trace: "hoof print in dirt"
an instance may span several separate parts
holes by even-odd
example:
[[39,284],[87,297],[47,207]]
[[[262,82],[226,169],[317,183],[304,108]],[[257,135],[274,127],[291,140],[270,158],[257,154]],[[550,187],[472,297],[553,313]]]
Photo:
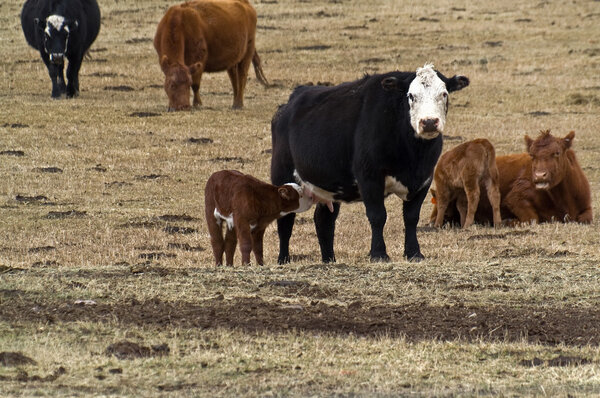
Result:
[[52,211],[48,213],[45,217],[47,219],[59,219],[74,218],[78,218],[86,216],[88,214],[84,211],[70,210],[62,212],[58,211]]
[[192,246],[186,243],[168,243],[167,248],[168,249],[176,249],[185,251],[194,252],[204,251],[206,249],[205,248],[198,246]]
[[122,341],[110,345],[106,348],[105,353],[108,356],[114,356],[119,359],[123,360],[127,359],[131,359],[151,357],[168,355],[170,353],[170,349],[166,343],[149,347],[140,345],[136,343],[128,341]]
[[47,197],[43,195],[32,196],[16,195],[15,199],[17,202],[24,203],[36,203],[49,201]]
[[134,112],[128,115],[132,117],[137,117],[141,118],[146,117],[151,117],[160,116],[160,114],[159,113],[151,112]]
[[3,150],[5,151],[0,151],[0,155],[10,156],[21,157],[25,156],[25,155],[24,151],[20,150]]
[[0,352],[0,365],[7,367],[14,367],[28,365],[36,365],[37,363],[36,361],[26,356],[19,352]]
[[47,173],[63,173],[63,171],[61,168],[57,167],[39,167],[33,169],[34,172]]
[[129,92],[134,91],[134,88],[130,86],[124,85],[119,85],[117,86],[106,86],[105,85],[104,90],[116,91],[125,92]]
[[593,362],[589,359],[576,356],[567,356],[559,355],[558,357],[551,359],[547,360],[543,360],[536,357],[530,360],[523,360],[519,363],[523,366],[530,367],[541,366],[546,365],[550,367],[557,367],[576,366],[585,365]]
[[211,138],[201,137],[197,138],[191,137],[187,139],[186,142],[196,144],[211,144],[214,142]]
[[169,226],[163,227],[163,231],[170,234],[189,234],[196,233],[197,229],[189,227]]

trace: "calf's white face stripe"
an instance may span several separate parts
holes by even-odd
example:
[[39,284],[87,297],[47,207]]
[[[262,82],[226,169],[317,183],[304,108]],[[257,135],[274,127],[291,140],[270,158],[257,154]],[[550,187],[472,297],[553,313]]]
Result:
[[[299,185],[295,183],[287,183],[286,185],[290,186],[298,192],[299,196],[299,208],[293,211],[295,213],[299,213],[307,211],[311,208],[313,203],[311,198],[304,194],[303,188]],[[281,216],[287,215],[289,213],[281,212]]]
[[[432,64],[426,64],[421,68],[417,69],[415,78],[411,83],[409,87],[408,94],[410,113],[410,121],[412,126],[418,137],[430,139],[435,137],[444,130],[447,108],[447,98],[448,94],[445,83],[439,78]],[[420,122],[429,119],[438,119],[437,132],[429,133],[423,131],[423,127]]]

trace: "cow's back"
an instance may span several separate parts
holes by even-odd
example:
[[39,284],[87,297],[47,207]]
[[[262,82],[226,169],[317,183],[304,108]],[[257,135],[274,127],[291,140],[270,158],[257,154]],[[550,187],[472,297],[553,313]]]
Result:
[[205,63],[203,70],[207,72],[216,72],[228,69],[242,60],[249,43],[254,40],[256,28],[256,13],[253,7],[245,0],[196,0],[172,6],[167,11],[159,23],[154,41],[154,45],[160,58],[164,55],[188,65],[198,61]]

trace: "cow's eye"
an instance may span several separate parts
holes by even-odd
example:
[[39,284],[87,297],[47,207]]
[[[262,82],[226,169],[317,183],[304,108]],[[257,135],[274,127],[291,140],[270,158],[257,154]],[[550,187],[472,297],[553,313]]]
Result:
[[448,93],[444,92],[443,91],[442,97],[445,99],[447,99],[448,95]]
[[409,93],[408,96],[409,101],[412,102],[416,99],[414,97],[413,94]]
[[560,156],[560,152],[555,152],[554,155],[554,157],[559,157]]

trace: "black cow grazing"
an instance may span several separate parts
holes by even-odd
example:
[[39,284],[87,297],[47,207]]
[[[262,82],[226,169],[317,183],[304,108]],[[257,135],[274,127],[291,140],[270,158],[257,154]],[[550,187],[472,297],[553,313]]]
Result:
[[[335,225],[341,202],[363,201],[372,232],[370,255],[372,261],[389,261],[383,236],[383,230],[387,217],[384,198],[393,193],[403,199],[403,215],[405,227],[405,256],[410,260],[423,260],[416,234],[416,229],[422,204],[430,186],[435,165],[442,150],[442,133],[445,126],[449,92],[460,90],[469,84],[469,79],[461,75],[448,78],[433,69],[433,65],[428,64],[414,72],[393,72],[365,77],[359,80],[332,87],[314,86],[299,86],[291,95],[287,104],[281,106],[272,121],[272,149],[271,178],[274,184],[296,182],[315,193],[317,205],[313,214],[323,262],[335,261],[333,246]],[[279,264],[289,262],[289,245],[295,214],[290,214],[277,220],[280,243]]]
[[[79,84],[78,75],[84,55],[97,37],[100,27],[100,11],[96,0],[27,0],[23,7],[21,15],[21,25],[28,44],[38,50],[48,70],[52,83],[52,98],[58,98],[65,93],[68,98],[79,95]],[[67,58],[69,62],[66,74],[68,82],[65,86],[64,71],[64,58]]]

